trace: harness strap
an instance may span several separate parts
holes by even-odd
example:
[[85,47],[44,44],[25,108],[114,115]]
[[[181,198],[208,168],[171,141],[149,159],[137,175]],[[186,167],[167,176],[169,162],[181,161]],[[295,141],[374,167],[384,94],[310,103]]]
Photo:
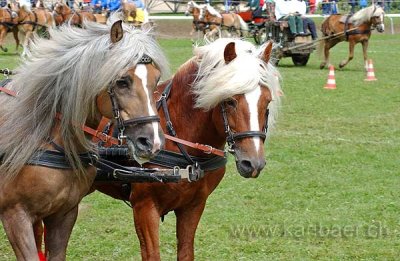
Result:
[[[71,165],[65,155],[64,151],[42,150],[37,150],[26,164],[31,165],[42,166],[46,167],[60,169],[71,169]],[[83,153],[78,155],[81,161],[85,166],[94,165],[96,164],[97,158],[93,153]]]
[[201,144],[188,141],[171,136],[167,134],[164,134],[166,138],[180,144],[186,145],[186,146],[200,150],[207,154],[213,154],[218,156],[225,157],[225,152],[222,150],[217,149],[209,145]]
[[[159,101],[160,101],[164,114],[166,121],[166,127],[168,132],[171,136],[176,137],[176,131],[175,131],[172,123],[170,117],[167,102],[167,100],[169,97],[172,86],[172,79],[170,82],[164,90],[161,96]],[[195,163],[187,152],[184,148],[181,143],[176,143],[180,151],[184,156],[188,162],[193,165]]]
[[[1,81],[0,82],[0,92],[3,92],[11,96],[15,97],[17,96],[17,92],[11,90],[4,87],[10,82],[11,82],[11,79],[7,79],[9,78],[5,79]],[[1,69],[0,71],[1,73]]]
[[[104,131],[109,124],[110,123],[110,119],[107,118],[103,116],[101,119],[99,124],[96,130],[103,133],[104,134],[108,134],[104,132]],[[95,142],[96,143],[101,141],[98,137],[94,136],[92,138],[92,142]]]
[[[176,152],[165,150],[161,150],[156,156],[149,161],[149,163],[164,167],[171,168],[177,166],[181,168],[186,168],[190,164],[183,155]],[[227,157],[220,157],[216,156],[211,158],[205,158],[192,156],[193,159],[198,163],[200,168],[205,171],[209,171],[218,169],[225,166],[227,162]]]

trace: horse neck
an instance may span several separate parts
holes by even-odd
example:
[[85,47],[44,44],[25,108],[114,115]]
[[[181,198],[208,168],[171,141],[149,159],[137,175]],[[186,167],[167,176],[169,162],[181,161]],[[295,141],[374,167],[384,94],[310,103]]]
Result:
[[69,7],[65,6],[63,8],[63,12],[61,14],[64,19],[66,19],[70,17],[72,13],[72,11]]
[[19,22],[25,21],[26,20],[30,18],[31,17],[29,17],[32,12],[27,10],[23,8],[19,8],[18,13],[17,11],[18,17]]
[[[215,125],[214,126],[213,116],[219,108],[219,107],[206,111],[200,108],[194,108],[195,101],[195,97],[190,89],[197,75],[198,67],[196,63],[192,61],[187,64],[176,73],[173,79],[171,91],[168,101],[168,107],[173,125],[178,137],[185,140],[210,145],[217,148],[223,148],[225,141],[225,137],[220,136]],[[195,150],[189,152],[194,155],[199,152]],[[165,117],[163,113],[161,113],[161,118]],[[199,153],[200,156],[205,154]]]

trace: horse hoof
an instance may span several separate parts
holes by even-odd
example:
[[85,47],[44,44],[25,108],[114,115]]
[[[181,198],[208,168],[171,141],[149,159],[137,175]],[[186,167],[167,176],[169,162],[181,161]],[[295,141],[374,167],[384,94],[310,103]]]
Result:
[[321,64],[320,67],[320,69],[324,69],[325,68],[325,64]]
[[8,52],[8,49],[5,47],[1,49],[5,52]]

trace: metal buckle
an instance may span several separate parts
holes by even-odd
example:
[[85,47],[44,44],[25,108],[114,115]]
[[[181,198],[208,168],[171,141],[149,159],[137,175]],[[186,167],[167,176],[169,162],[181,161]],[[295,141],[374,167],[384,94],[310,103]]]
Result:
[[181,176],[181,179],[185,179],[189,182],[193,182],[192,181],[190,178],[190,177],[193,173],[193,167],[190,165],[189,165],[185,168],[187,169],[182,169],[177,166],[174,167],[174,174],[177,173]]
[[213,147],[209,145],[203,145],[209,149],[208,151],[204,151],[205,154],[211,154],[213,149]]

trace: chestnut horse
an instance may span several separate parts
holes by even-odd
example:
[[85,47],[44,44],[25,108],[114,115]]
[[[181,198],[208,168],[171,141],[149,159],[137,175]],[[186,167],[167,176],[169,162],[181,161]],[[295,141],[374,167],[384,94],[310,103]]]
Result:
[[222,37],[222,33],[223,31],[227,32],[228,37],[231,37],[231,33],[234,32],[236,33],[236,37],[244,36],[244,32],[248,32],[248,26],[245,21],[241,17],[241,16],[235,13],[222,13],[222,14],[215,10],[212,6],[208,4],[203,7],[204,10],[201,16],[200,14],[200,19],[204,19],[204,20],[209,26],[211,31],[205,36],[209,39],[215,39],[216,36]]
[[18,30],[25,35],[25,38],[23,46],[24,50],[22,55],[25,55],[26,50],[29,46],[29,42],[33,39],[33,32],[41,30],[45,32],[51,27],[55,27],[55,23],[52,15],[50,11],[44,8],[38,8],[31,10],[30,6],[24,5],[20,6],[20,4],[16,2],[11,2],[11,9],[18,14]]
[[83,25],[84,20],[96,22],[96,18],[92,12],[82,10],[76,11],[75,11],[68,7],[65,3],[59,2],[57,2],[54,7],[53,15],[57,26],[67,22],[73,25],[77,26],[82,27]]
[[349,54],[348,58],[341,61],[338,67],[342,68],[348,64],[354,57],[354,46],[358,43],[362,44],[365,68],[367,71],[368,65],[368,55],[367,57],[368,42],[371,35],[371,30],[376,28],[378,32],[384,32],[384,10],[378,5],[373,5],[360,10],[353,15],[331,15],[324,20],[321,26],[321,30],[324,36],[326,37],[324,41],[321,41],[320,50],[324,49],[324,61],[319,65],[322,70],[329,62],[329,50],[338,43],[344,41],[349,41]]
[[[155,96],[169,109],[159,109],[161,123],[170,134],[176,133],[177,137],[188,141],[205,144],[222,150],[228,142],[229,150],[235,157],[237,170],[244,178],[256,178],[266,164],[264,148],[267,126],[271,128],[276,116],[279,100],[278,93],[280,89],[277,70],[269,63],[272,43],[268,43],[257,50],[253,44],[241,40],[222,38],[195,50],[195,56],[182,65],[171,80],[159,86]],[[150,163],[171,167],[178,166],[182,168],[197,162],[204,171],[204,177],[194,182],[181,181],[177,183],[131,183],[131,195],[124,195],[123,187],[118,185],[95,183],[96,189],[116,198],[130,200],[133,208],[135,227],[140,243],[142,260],[160,260],[159,245],[159,218],[174,210],[176,217],[178,260],[194,260],[194,241],[195,233],[208,197],[219,184],[225,173],[226,158],[210,155],[189,147],[184,147],[182,152],[175,142],[166,140],[166,151],[160,151],[162,157],[156,156]]]
[[186,8],[185,13],[186,16],[189,16],[189,14],[192,14],[193,18],[192,27],[190,34],[191,37],[196,32],[198,33],[197,37],[199,40],[199,32],[203,32],[203,38],[208,28],[207,24],[202,20],[200,18],[202,15],[204,5],[200,5],[196,3],[193,1],[189,1]]
[[4,45],[6,36],[8,32],[12,32],[16,43],[16,52],[18,52],[18,48],[20,44],[18,36],[18,30],[17,25],[18,23],[17,18],[18,20],[18,15],[14,12],[12,12],[10,8],[4,7],[0,9],[0,49],[5,52],[9,51],[8,50]]
[[35,44],[24,63],[18,69],[10,88],[18,93],[17,98],[10,97],[4,93],[0,94],[1,103],[0,118],[0,149],[1,153],[0,180],[0,217],[6,233],[18,260],[38,260],[33,226],[43,220],[47,230],[45,241],[48,260],[65,260],[67,244],[74,224],[77,218],[78,204],[83,196],[87,194],[96,174],[96,148],[84,131],[90,128],[96,128],[102,116],[113,119],[118,122],[120,132],[119,141],[127,143],[131,156],[140,161],[147,161],[163,147],[164,138],[156,111],[154,100],[151,95],[160,77],[166,70],[166,60],[159,46],[151,34],[124,25],[118,20],[112,26],[86,22],[84,29],[66,25],[57,29],[49,29],[50,39],[35,39]]

